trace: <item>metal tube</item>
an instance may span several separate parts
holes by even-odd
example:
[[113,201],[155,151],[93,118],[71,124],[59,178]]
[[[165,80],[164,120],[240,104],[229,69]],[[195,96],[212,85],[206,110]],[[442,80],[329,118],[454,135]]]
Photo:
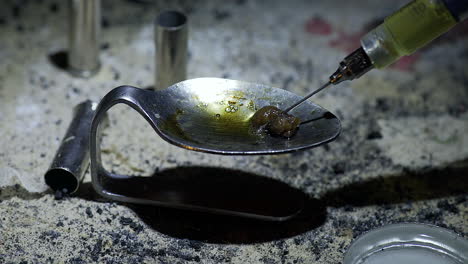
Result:
[[160,13],[155,22],[155,45],[156,49],[155,72],[155,83],[154,88],[157,90],[161,90],[166,88],[175,83],[182,81],[186,79],[187,55],[188,37],[187,18],[183,13],[175,11],[166,11],[161,13]]
[[75,76],[88,78],[95,74],[99,69],[100,65],[99,60],[99,36],[100,34],[101,4],[100,0],[69,0],[69,43],[68,64],[70,73]]
[[55,191],[60,191],[64,193],[72,193],[76,191],[89,165],[89,139],[91,124],[98,104],[88,100],[79,104],[73,108],[73,117],[68,129],[54,158],[49,169],[45,175],[45,182]]

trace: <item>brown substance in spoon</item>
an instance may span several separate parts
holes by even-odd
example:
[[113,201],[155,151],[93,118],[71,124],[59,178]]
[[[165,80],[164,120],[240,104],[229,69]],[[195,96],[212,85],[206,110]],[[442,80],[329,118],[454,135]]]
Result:
[[285,113],[281,110],[276,107],[272,106],[265,106],[260,109],[254,114],[250,120],[252,127],[258,130],[263,130],[267,132],[273,136],[279,136],[283,137],[288,138],[292,137],[297,131],[300,123],[300,119],[292,115]]

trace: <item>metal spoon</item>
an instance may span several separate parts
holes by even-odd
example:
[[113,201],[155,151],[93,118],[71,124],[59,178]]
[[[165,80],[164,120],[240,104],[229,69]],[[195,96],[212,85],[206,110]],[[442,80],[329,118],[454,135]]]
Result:
[[91,126],[90,143],[90,151],[92,182],[95,189],[99,194],[107,198],[124,202],[159,205],[208,211],[268,219],[285,219],[300,211],[300,207],[290,210],[286,207],[282,209],[278,208],[279,212],[266,214],[260,211],[244,211],[227,207],[212,207],[210,202],[211,198],[203,198],[195,203],[187,198],[185,193],[171,192],[171,196],[157,195],[129,194],[125,191],[129,185],[127,181],[135,177],[110,173],[104,169],[101,162],[100,139],[98,135],[99,126],[109,108],[120,103],[127,104],[141,114],[153,128],[159,136],[170,143],[186,149],[216,154],[235,155],[246,155],[277,154],[312,148],[331,141],[339,135],[341,128],[339,119],[327,110],[310,102],[306,102],[294,108],[292,114],[300,118],[302,122],[296,134],[288,139],[254,133],[249,126],[249,120],[256,110],[264,106],[272,105],[282,109],[301,99],[301,97],[285,90],[270,87],[265,85],[218,78],[199,78],[181,82],[159,91],[150,91],[128,86],[117,87],[108,93],[99,104]]
[[294,109],[291,113],[301,119],[302,123],[296,135],[289,139],[267,136],[261,136],[249,130],[249,120],[256,110],[267,105],[273,105],[281,109],[302,98],[285,90],[271,87],[260,84],[217,78],[199,78],[180,82],[162,91],[149,91],[127,86],[123,86],[116,88],[107,94],[99,104],[92,128],[92,133],[96,133],[96,128],[104,112],[117,103],[123,103],[127,104],[139,112],[162,138],[172,144],[191,150],[220,154],[236,155],[265,154],[276,154],[290,152],[315,147],[333,140],[339,135],[341,128],[339,119],[324,108],[309,102],[304,103]]

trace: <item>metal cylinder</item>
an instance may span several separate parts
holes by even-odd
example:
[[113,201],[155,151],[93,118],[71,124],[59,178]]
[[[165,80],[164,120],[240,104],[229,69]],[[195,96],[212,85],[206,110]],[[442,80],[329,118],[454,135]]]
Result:
[[98,71],[100,66],[99,57],[99,43],[101,12],[101,4],[100,0],[69,0],[69,43],[68,64],[70,73],[75,76],[87,78],[92,76]]
[[166,88],[175,83],[182,81],[186,79],[188,37],[187,18],[183,13],[176,11],[164,11],[157,16],[155,23],[155,45],[156,49],[155,72],[155,83],[154,88],[157,90],[161,90]]
[[97,106],[97,104],[89,100],[87,100],[74,107],[72,120],[48,171],[45,173],[45,182],[55,191],[59,191],[63,193],[72,193],[76,191],[89,165],[89,138],[91,125]]

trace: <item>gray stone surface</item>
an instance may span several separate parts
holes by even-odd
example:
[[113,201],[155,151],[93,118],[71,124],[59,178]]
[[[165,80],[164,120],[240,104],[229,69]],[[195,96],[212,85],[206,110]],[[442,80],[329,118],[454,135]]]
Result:
[[118,106],[110,112],[111,126],[106,129],[103,145],[105,166],[110,170],[121,173],[146,175],[180,167],[212,167],[238,170],[277,180],[299,189],[311,197],[303,213],[291,220],[280,223],[270,223],[159,208],[127,205],[101,199],[91,189],[88,174],[77,196],[56,200],[43,181],[43,175],[51,161],[70,120],[72,106],[86,99],[98,100],[115,86],[126,84],[147,88],[153,81],[153,18],[158,11],[171,7],[185,11],[189,15],[190,33],[188,77],[221,77],[263,83],[304,94],[320,84],[337,67],[337,63],[354,47],[363,31],[407,1],[343,1],[337,8],[336,1],[169,1],[159,1],[155,4],[138,4],[134,2],[103,0],[102,69],[91,79],[76,79],[52,64],[49,55],[67,48],[67,11],[65,1],[3,1],[0,18],[0,263],[9,263],[338,263],[354,238],[371,229],[391,223],[420,222],[446,227],[466,237],[468,233],[468,162],[468,70],[468,24],[464,23],[424,50],[389,69],[373,72],[352,83],[344,83],[319,94],[313,100],[342,118],[343,132],[336,141],[319,148],[285,155],[237,157],[211,155],[187,151],[168,144],[156,136],[141,118],[126,107]]

